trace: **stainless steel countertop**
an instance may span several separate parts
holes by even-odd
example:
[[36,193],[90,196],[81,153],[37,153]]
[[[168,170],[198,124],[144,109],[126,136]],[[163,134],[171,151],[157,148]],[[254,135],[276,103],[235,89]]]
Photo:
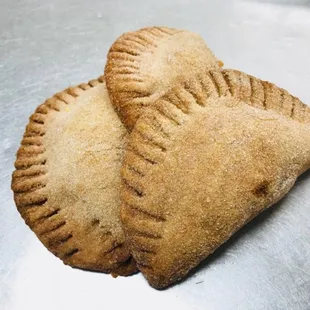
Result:
[[69,85],[87,81],[102,74],[108,48],[120,33],[150,25],[164,25],[188,29],[200,33],[219,58],[223,60],[226,68],[236,68],[273,82],[310,104],[310,6],[309,1],[234,1],[172,0],[168,1],[118,0],[55,0],[51,1],[35,0],[0,0],[0,136],[0,309],[20,310],[51,309],[209,309],[240,309],[244,310],[259,309],[310,309],[310,173],[302,176],[287,197],[276,206],[264,213],[237,234],[201,266],[184,282],[164,291],[157,291],[149,287],[141,275],[115,279],[103,274],[79,271],[66,266],[46,250],[24,223],[15,208],[10,189],[10,184],[14,158],[29,115],[44,99],[65,88]]

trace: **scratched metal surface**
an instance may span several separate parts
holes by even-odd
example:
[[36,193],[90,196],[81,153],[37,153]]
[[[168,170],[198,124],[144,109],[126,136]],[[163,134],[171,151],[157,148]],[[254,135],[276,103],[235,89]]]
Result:
[[242,230],[205,262],[184,282],[166,291],[157,291],[149,287],[141,275],[125,278],[114,279],[104,274],[85,272],[67,267],[45,249],[23,222],[15,208],[10,189],[10,180],[16,151],[29,115],[46,98],[72,84],[83,82],[96,77],[102,73],[108,48],[117,36],[126,31],[149,25],[166,25],[189,29],[200,33],[227,67],[239,69],[276,83],[298,96],[306,103],[310,103],[309,83],[310,79],[310,1],[203,1],[175,0],[171,1],[117,0],[55,0],[51,1],[35,0],[0,0],[0,7],[0,136],[0,309],[10,310],[61,309],[118,309],[124,307],[131,309],[243,309],[247,310],[270,309],[310,309],[310,174],[301,177],[294,188],[281,203],[263,214]]

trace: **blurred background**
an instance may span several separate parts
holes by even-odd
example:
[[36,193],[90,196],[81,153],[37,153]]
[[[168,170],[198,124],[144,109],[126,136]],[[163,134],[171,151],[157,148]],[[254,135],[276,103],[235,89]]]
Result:
[[15,208],[10,189],[11,175],[16,152],[29,116],[40,103],[62,89],[97,77],[103,73],[107,51],[116,38],[124,32],[152,25],[175,27],[191,30],[200,34],[219,59],[223,61],[226,68],[235,68],[277,84],[297,96],[306,103],[310,103],[309,83],[310,79],[310,1],[294,0],[272,1],[238,0],[172,0],[168,1],[122,0],[0,0],[0,199],[0,309],[105,309],[117,309],[123,307],[139,309],[256,309],[310,309],[310,217],[309,212],[310,180],[308,175],[300,179],[287,198],[272,210],[265,213],[235,236],[228,244],[224,246],[186,281],[166,291],[160,292],[151,289],[140,275],[125,279],[114,279],[105,275],[84,272],[66,267],[44,248],[23,222]]

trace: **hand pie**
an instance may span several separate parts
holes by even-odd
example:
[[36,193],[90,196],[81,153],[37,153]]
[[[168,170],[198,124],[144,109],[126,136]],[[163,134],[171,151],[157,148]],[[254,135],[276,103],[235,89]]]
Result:
[[71,88],[57,94],[38,107],[31,117],[18,151],[12,181],[12,187],[17,208],[26,222],[45,246],[65,263],[74,267],[123,275],[131,274],[137,270],[126,244],[119,217],[119,203],[120,169],[126,130],[119,120],[110,102],[103,77],[96,80]]
[[310,160],[310,109],[286,91],[266,82],[236,71],[225,70],[221,72],[206,72],[197,75],[195,80],[180,83],[155,103],[137,122],[131,134],[125,151],[122,172],[123,180],[121,194],[122,203],[121,218],[131,250],[139,268],[153,287],[164,288],[185,276],[191,269],[213,252],[239,229],[261,212],[281,199],[290,189],[299,175],[309,168]]
[[116,108],[123,123],[129,130],[131,130],[143,109],[152,103],[164,94],[173,86],[175,82],[188,78],[197,71],[201,71],[205,69],[220,69],[221,64],[207,46],[201,37],[194,33],[187,31],[163,27],[149,27],[133,32],[126,33],[119,37],[110,49],[107,58],[107,62],[105,72],[107,87],[112,103]]

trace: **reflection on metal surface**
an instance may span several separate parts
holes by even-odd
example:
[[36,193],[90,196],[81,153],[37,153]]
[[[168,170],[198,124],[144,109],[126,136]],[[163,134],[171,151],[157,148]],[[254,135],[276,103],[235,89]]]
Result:
[[297,5],[308,6],[310,5],[310,1],[308,0],[244,0],[247,1],[253,1],[263,3],[272,3],[282,5],[288,5],[295,6]]
[[[103,1],[59,0],[44,2],[37,0],[2,0],[0,14],[0,67],[1,71],[0,108],[0,172],[0,309],[20,310],[37,309],[117,309],[123,307],[141,309],[187,309],[256,309],[290,309],[299,310],[310,309],[310,202],[310,173],[303,175],[288,196],[276,206],[263,214],[242,230],[193,272],[187,280],[168,290],[159,292],[149,287],[141,275],[114,279],[107,275],[85,272],[65,266],[44,248],[23,222],[15,209],[10,188],[10,176],[13,169],[14,155],[18,147],[28,117],[44,99],[72,84],[76,84],[98,76],[102,73],[108,48],[120,33],[148,25],[165,25],[188,29],[200,33],[227,67],[240,69],[246,72],[271,81],[287,89],[306,103],[310,103],[310,95],[308,88],[310,77],[310,18],[309,1],[244,1],[240,0],[200,1],[179,0],[146,2],[142,0],[124,1],[107,0]],[[293,5],[280,5],[285,2]]]

